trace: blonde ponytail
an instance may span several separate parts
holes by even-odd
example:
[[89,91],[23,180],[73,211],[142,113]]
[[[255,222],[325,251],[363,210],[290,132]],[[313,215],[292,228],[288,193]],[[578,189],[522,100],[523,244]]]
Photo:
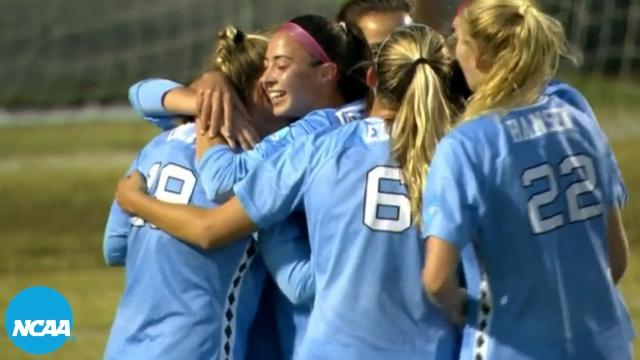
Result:
[[378,83],[376,90],[376,97],[390,108],[397,110],[393,119],[386,119],[390,127],[392,155],[402,168],[403,178],[409,192],[413,219],[416,225],[421,226],[421,200],[429,165],[438,142],[452,126],[452,120],[455,116],[453,108],[448,100],[446,85],[450,74],[451,58],[444,38],[438,33],[424,25],[410,25],[397,30],[381,45],[376,64]]
[[555,74],[562,56],[573,58],[568,48],[563,27],[560,22],[536,8],[529,0],[475,0],[461,13],[460,21],[478,47],[478,52],[492,60],[491,69],[486,77],[487,81],[479,85],[470,99],[463,116],[467,120],[490,111],[505,111],[511,108],[531,104],[537,100],[545,85]]

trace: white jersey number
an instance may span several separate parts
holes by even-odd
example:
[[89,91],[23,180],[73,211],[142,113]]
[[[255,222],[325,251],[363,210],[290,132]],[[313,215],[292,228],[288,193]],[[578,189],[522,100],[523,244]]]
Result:
[[[160,169],[160,163],[155,163],[150,168],[146,181],[147,189],[151,188],[155,181],[159,180],[155,191],[152,195],[159,200],[176,204],[188,204],[194,191],[197,179],[192,170],[175,164],[168,164]],[[133,217],[130,222],[134,226],[144,226],[145,221],[137,217]],[[169,188],[170,181],[174,184],[173,188],[177,188],[178,190]]]
[[[411,206],[409,198],[404,194],[384,192],[380,189],[381,180],[395,181],[401,182],[402,178],[400,168],[379,166],[368,172],[367,176],[363,223],[372,230],[394,232],[402,232],[408,229],[411,225]],[[380,218],[378,213],[379,207],[387,207],[392,209],[395,214],[393,218],[390,217]]]
[[[568,207],[569,222],[572,223],[586,220],[599,215],[604,211],[603,206],[600,202],[585,206],[580,206],[578,197],[596,191],[597,179],[592,159],[586,155],[576,155],[565,158],[559,165],[560,176],[568,175],[580,168],[584,169],[584,180],[573,182],[564,192]],[[554,230],[565,224],[565,214],[559,213],[542,218],[540,211],[540,207],[550,204],[555,201],[559,194],[557,181],[553,168],[550,164],[546,163],[524,171],[522,178],[524,187],[530,187],[535,181],[546,178],[549,184],[549,189],[543,192],[535,194],[530,198],[527,204],[527,210],[530,224],[534,234],[539,234]]]

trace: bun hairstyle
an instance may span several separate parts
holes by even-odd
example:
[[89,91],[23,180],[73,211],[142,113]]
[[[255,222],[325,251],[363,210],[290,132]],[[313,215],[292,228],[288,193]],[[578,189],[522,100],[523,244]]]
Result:
[[269,40],[268,34],[264,33],[246,33],[232,26],[228,26],[218,33],[215,50],[210,59],[209,63],[212,70],[221,72],[227,77],[238,95],[245,105],[251,97],[252,89],[264,70],[264,57]]

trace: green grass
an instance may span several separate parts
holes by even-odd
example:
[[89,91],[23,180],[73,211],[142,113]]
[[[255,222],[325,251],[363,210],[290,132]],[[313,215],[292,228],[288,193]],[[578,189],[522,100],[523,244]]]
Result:
[[[18,274],[3,274],[0,278],[0,306],[3,312],[12,296],[24,288],[37,285],[49,286],[59,291],[67,298],[74,312],[74,326],[72,334],[76,340],[70,340],[58,351],[46,356],[33,356],[21,351],[13,345],[4,333],[0,337],[0,358],[9,360],[14,359],[100,359],[108,336],[110,325],[114,315],[118,299],[123,288],[123,273],[121,269],[110,269],[98,263],[73,270],[67,269],[40,271],[22,271]],[[90,236],[83,236],[77,233],[75,237],[76,241],[89,241],[96,246],[93,252],[101,252],[95,238],[100,234],[95,233]],[[75,253],[69,252],[66,256],[72,258],[76,257]]]
[[589,101],[601,121],[614,121],[623,122],[631,119],[635,119],[640,109],[640,86],[637,85],[640,80],[638,74],[629,78],[619,79],[598,75],[593,75],[585,76],[584,74],[568,72],[562,72],[559,77],[579,89]]
[[[70,302],[75,315],[74,340],[69,342],[59,351],[41,358],[54,359],[97,359],[101,357],[124,281],[122,269],[110,268],[103,264],[101,237],[116,181],[126,168],[138,149],[157,131],[150,126],[140,123],[104,123],[31,128],[4,128],[0,130],[0,197],[3,203],[0,207],[0,242],[3,250],[0,254],[0,309],[3,313],[12,296],[25,287],[36,285],[51,286],[64,294]],[[640,136],[613,144],[631,194],[631,201],[623,214],[633,252],[629,269],[622,283],[622,289],[634,319],[636,328],[640,329],[640,225],[637,221],[640,210],[640,203],[634,195],[640,193],[640,167],[635,163],[640,150]],[[5,335],[0,335],[0,359],[31,359],[36,357],[27,355],[14,347]],[[635,352],[640,354],[640,345],[636,341]]]
[[61,155],[129,151],[137,151],[149,138],[158,133],[157,129],[150,125],[140,122],[124,122],[122,123],[90,123],[74,125],[67,125],[36,127],[9,127],[0,129],[0,159],[10,157],[34,157],[46,155]]
[[[101,358],[124,279],[122,269],[106,267],[102,257],[102,232],[117,180],[125,170],[135,154],[158,130],[141,123],[101,123],[44,127],[28,127],[4,128],[0,130],[0,194],[4,202],[0,209],[0,242],[4,250],[0,254],[0,307],[3,313],[12,296],[23,288],[36,285],[51,286],[64,294],[73,308],[75,319],[74,333],[76,339],[67,343],[61,350],[45,357],[53,359],[97,359]],[[4,334],[0,338],[0,359],[27,359],[36,358],[20,351],[12,345]],[[3,169],[3,164],[12,163],[13,167]]]

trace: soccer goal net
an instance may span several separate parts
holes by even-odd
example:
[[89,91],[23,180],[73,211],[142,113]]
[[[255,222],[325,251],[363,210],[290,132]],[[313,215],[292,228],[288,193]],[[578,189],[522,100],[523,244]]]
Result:
[[[256,29],[277,23],[299,14],[312,13],[333,16],[342,0],[62,0],[0,0],[0,108],[51,106],[112,102],[126,100],[126,90],[131,83],[144,77],[159,76],[187,81],[203,69],[204,62],[212,48],[217,30],[231,23],[245,29]],[[607,78],[625,78],[640,70],[640,0],[542,0],[544,7],[564,23],[570,40],[585,55],[582,70],[592,74],[606,74]],[[443,2],[450,15],[458,0],[433,0]]]

